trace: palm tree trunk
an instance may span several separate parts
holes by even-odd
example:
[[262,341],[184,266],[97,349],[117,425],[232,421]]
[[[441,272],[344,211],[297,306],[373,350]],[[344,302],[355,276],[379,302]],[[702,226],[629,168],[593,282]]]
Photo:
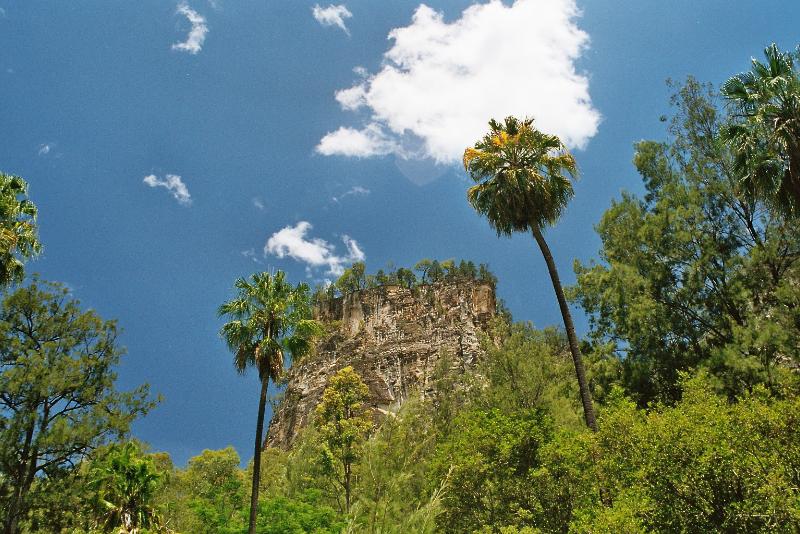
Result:
[[565,298],[559,276],[552,255],[540,229],[533,228],[532,233],[544,257],[552,282],[563,319],[578,382],[584,413],[584,418],[587,425],[592,431],[598,431],[591,397],[575,330],[570,311]]
[[255,534],[256,530],[256,522],[258,502],[261,464],[261,457],[263,426],[269,377],[265,377],[261,382],[262,385],[260,395],[256,431],[252,485],[249,520],[249,534]]

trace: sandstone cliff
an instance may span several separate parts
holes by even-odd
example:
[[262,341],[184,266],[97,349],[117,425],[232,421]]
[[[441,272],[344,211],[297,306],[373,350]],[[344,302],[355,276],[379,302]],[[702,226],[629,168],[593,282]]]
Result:
[[386,286],[354,293],[333,300],[323,309],[317,309],[317,318],[326,324],[330,333],[317,346],[316,354],[294,364],[289,371],[285,395],[271,421],[265,446],[289,447],[299,431],[309,422],[330,376],[345,366],[352,365],[369,387],[370,397],[367,404],[376,416],[394,410],[415,390],[424,396],[431,388],[431,376],[444,355],[448,355],[453,372],[462,372],[474,365],[481,354],[479,336],[495,313],[495,294],[492,285],[475,281],[419,286],[413,290],[397,286]]

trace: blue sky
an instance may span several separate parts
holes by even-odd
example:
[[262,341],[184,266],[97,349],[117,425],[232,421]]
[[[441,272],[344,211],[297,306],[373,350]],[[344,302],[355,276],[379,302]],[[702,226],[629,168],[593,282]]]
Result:
[[418,2],[347,0],[337,8],[301,1],[24,1],[0,0],[0,169],[26,177],[39,210],[44,254],[29,266],[45,278],[66,282],[85,305],[120,321],[128,353],[120,369],[121,388],[147,382],[165,398],[161,406],[135,426],[135,434],[181,462],[204,449],[234,445],[246,460],[250,455],[258,391],[255,375],[237,376],[218,334],[217,306],[230,296],[234,278],[267,268],[285,269],[294,281],[328,279],[351,260],[364,256],[372,272],[390,261],[409,266],[422,257],[465,258],[488,263],[500,279],[499,293],[517,318],[543,326],[561,321],[542,259],[529,235],[500,240],[465,202],[466,177],[455,162],[462,139],[477,138],[488,115],[527,114],[571,143],[582,171],[575,198],[559,225],[546,233],[565,281],[573,281],[572,260],[594,258],[599,244],[592,226],[622,189],[638,191],[641,185],[630,163],[635,140],[665,137],[660,116],[669,112],[666,78],[683,79],[688,73],[715,84],[748,67],[748,61],[773,40],[786,50],[799,42],[800,3],[781,1],[577,1],[578,16],[570,0],[520,0],[513,2],[430,1],[424,9]]

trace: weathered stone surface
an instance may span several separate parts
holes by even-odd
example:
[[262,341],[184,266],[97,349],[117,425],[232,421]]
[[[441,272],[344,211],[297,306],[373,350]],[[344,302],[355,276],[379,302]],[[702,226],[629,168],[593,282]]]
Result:
[[421,287],[411,290],[397,286],[386,286],[354,293],[332,301],[326,309],[317,310],[317,318],[327,324],[331,333],[318,344],[315,355],[293,365],[289,372],[284,398],[271,420],[265,446],[289,447],[299,431],[310,421],[329,377],[345,366],[352,365],[369,387],[370,395],[367,403],[376,417],[396,409],[416,390],[423,396],[430,391],[432,375],[443,356],[448,355],[453,372],[462,372],[474,365],[481,354],[479,336],[495,313],[495,294],[492,285],[476,282],[461,282]]

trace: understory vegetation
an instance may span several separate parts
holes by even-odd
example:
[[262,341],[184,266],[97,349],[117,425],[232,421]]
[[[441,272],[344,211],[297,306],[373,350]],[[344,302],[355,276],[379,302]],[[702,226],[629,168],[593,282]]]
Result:
[[[123,352],[116,342],[116,324],[84,310],[64,287],[35,279],[8,289],[0,307],[0,520],[6,533],[100,532],[269,533],[490,533],[799,532],[800,524],[800,230],[795,217],[800,193],[777,182],[798,177],[784,128],[799,128],[800,106],[794,106],[794,124],[780,126],[781,110],[759,108],[770,85],[753,76],[725,85],[724,99],[692,78],[676,86],[667,140],[637,142],[633,162],[644,183],[644,195],[624,193],[605,213],[596,228],[602,244],[596,261],[575,264],[577,282],[563,293],[589,316],[589,330],[579,343],[570,336],[571,318],[562,310],[565,327],[539,328],[500,312],[482,341],[486,354],[474,370],[456,376],[446,371],[448,354],[432,379],[433,392],[422,392],[376,424],[365,406],[368,390],[352,367],[341,369],[330,380],[313,419],[289,450],[264,449],[245,465],[235,449],[205,450],[182,466],[130,437],[130,424],[158,404],[145,386],[130,392],[116,391],[114,368]],[[496,283],[487,266],[468,262],[423,260],[415,266],[366,275],[364,263],[353,264],[337,281],[314,292],[304,284],[290,285],[282,273],[261,273],[236,282],[237,297],[219,308],[226,321],[222,329],[237,370],[257,369],[262,386],[255,448],[260,449],[267,383],[281,379],[284,360],[307,353],[324,328],[312,318],[311,307],[355,291],[390,285],[408,287],[465,280]],[[532,121],[505,120],[466,153],[465,165],[476,182],[469,199],[500,233],[532,231],[547,261],[549,253],[541,229],[556,222],[572,190],[560,181],[557,204],[530,216],[526,202],[501,204],[495,179],[522,184],[532,176],[497,163],[507,154],[524,153],[524,143],[561,144],[533,129]],[[800,88],[791,56],[768,50],[767,76],[771,67],[800,102]],[[30,228],[36,210],[24,200],[22,206],[21,250],[6,247],[14,259],[31,257],[39,246]],[[576,171],[574,161],[549,150],[543,174]],[[14,201],[27,194],[23,183],[4,176]],[[1,278],[21,280],[20,265],[14,263]],[[540,204],[554,198],[546,188],[533,193]],[[550,274],[558,297],[561,287],[553,267]]]

